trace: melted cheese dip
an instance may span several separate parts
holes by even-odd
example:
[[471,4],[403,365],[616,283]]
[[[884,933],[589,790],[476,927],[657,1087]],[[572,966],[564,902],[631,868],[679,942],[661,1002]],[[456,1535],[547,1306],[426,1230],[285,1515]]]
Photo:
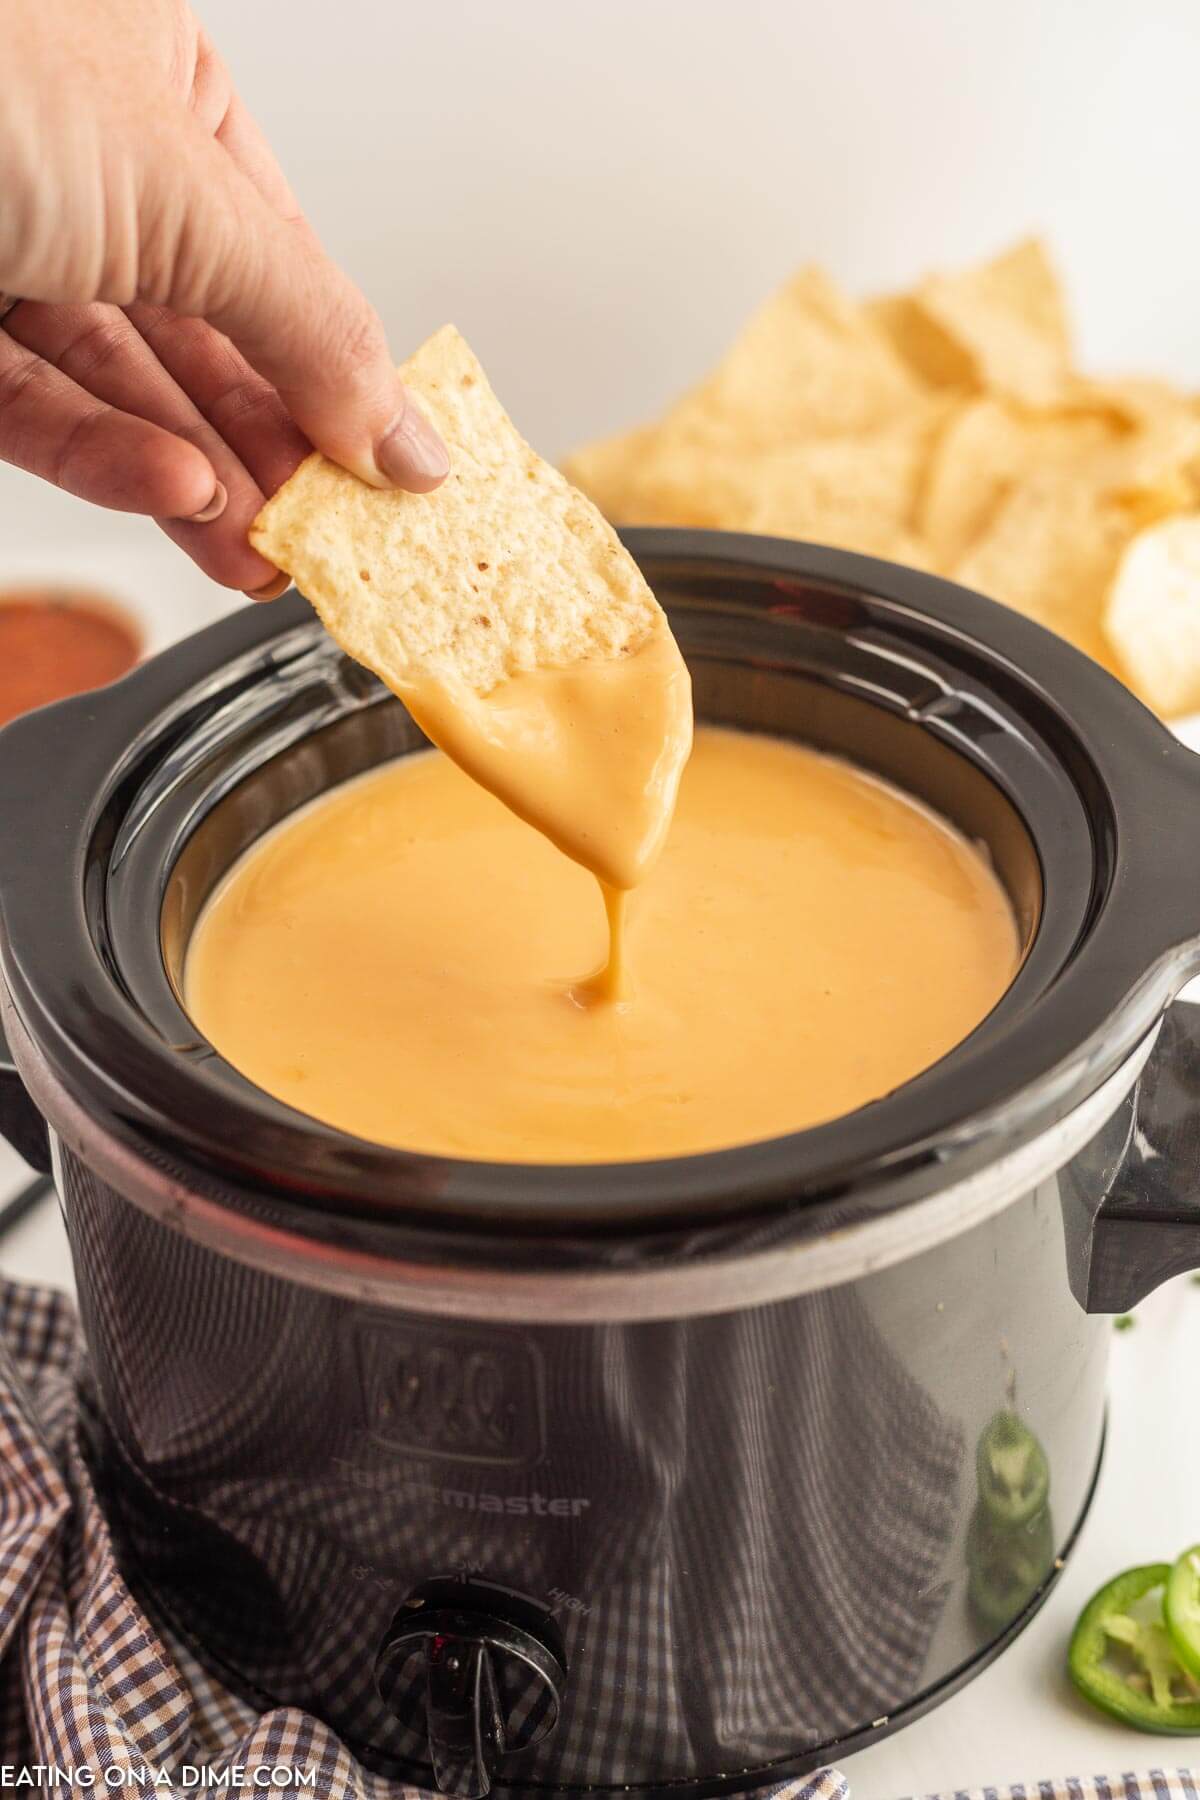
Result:
[[336,789],[283,822],[242,856],[210,899],[195,928],[185,970],[185,1001],[200,1030],[252,1082],[304,1112],[366,1139],[414,1151],[490,1160],[576,1163],[665,1157],[738,1145],[826,1121],[883,1095],[942,1056],[981,1020],[1008,986],[1018,964],[1017,932],[1006,894],[981,854],[948,824],[895,789],[842,762],[779,740],[702,727],[682,783],[674,825],[654,871],[629,897],[623,1001],[597,1002],[594,975],[607,961],[605,906],[595,880],[436,750],[410,755]]

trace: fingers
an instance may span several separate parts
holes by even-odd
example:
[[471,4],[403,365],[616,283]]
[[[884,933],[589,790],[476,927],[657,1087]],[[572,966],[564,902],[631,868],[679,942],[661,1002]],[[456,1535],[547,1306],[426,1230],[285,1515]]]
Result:
[[441,483],[449,466],[444,444],[396,376],[380,320],[355,286],[318,248],[310,233],[278,213],[220,143],[195,126],[185,162],[186,205],[160,208],[157,225],[174,236],[152,247],[147,266],[160,268],[149,295],[179,313],[205,317],[227,335],[257,372],[277,389],[291,417],[314,445],[369,482],[427,492]]
[[5,331],[0,331],[0,458],[97,505],[173,520],[193,518],[212,505],[217,483],[213,468],[203,452],[150,422],[118,410],[85,391]]
[[[230,439],[269,495],[289,477],[311,446],[292,421],[276,389],[256,373],[228,339],[196,321],[182,319],[168,311],[139,305],[126,310],[163,361],[220,432]],[[299,236],[313,255],[321,250],[264,135],[237,93],[220,56],[202,30],[193,101],[202,117],[206,109],[214,113],[216,140],[270,208]],[[215,344],[204,342],[209,333]]]
[[164,520],[164,529],[214,580],[249,592],[274,578],[275,570],[248,544],[246,532],[266,496],[256,477],[222,433],[211,425],[120,309],[101,305],[51,306],[27,304],[17,308],[6,323],[9,334],[99,401],[149,421],[202,453],[210,469],[210,496],[216,477],[225,499],[206,519],[187,523]]
[[182,318],[166,309],[139,302],[125,309],[129,320],[176,383],[184,391],[222,440],[232,448],[265,497],[274,493],[312,448],[296,426],[275,389],[254,371],[226,337],[201,320]]

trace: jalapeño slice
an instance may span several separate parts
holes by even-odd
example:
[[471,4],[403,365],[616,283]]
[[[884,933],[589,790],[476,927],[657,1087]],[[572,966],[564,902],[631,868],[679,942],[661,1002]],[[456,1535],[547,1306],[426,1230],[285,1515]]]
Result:
[[1164,1598],[1164,1616],[1176,1656],[1190,1675],[1200,1681],[1200,1544],[1183,1552],[1171,1569]]
[[1068,1655],[1069,1674],[1080,1693],[1093,1704],[1124,1723],[1147,1732],[1188,1735],[1200,1732],[1200,1685],[1180,1662],[1162,1617],[1161,1594],[1172,1573],[1170,1564],[1160,1563],[1128,1569],[1098,1591],[1082,1612],[1072,1635]]
[[977,1480],[980,1499],[993,1519],[1001,1526],[1017,1526],[1033,1518],[1046,1504],[1049,1487],[1049,1472],[1045,1454],[1039,1441],[1013,1411],[1005,1409],[997,1413],[982,1433],[977,1446]]

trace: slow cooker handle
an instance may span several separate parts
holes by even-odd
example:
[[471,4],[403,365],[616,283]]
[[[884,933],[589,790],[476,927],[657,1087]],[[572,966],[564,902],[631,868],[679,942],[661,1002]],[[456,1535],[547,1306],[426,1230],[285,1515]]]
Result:
[[1200,1005],[1177,1000],[1164,1017],[1156,1044],[1133,1092],[1124,1153],[1094,1187],[1103,1197],[1082,1221],[1083,1229],[1068,1233],[1072,1287],[1090,1313],[1124,1313],[1169,1278],[1200,1267]]
[[2,1017],[0,1020],[0,1134],[38,1173],[47,1174],[51,1171],[49,1140],[46,1123],[30,1098],[12,1059],[4,1034]]

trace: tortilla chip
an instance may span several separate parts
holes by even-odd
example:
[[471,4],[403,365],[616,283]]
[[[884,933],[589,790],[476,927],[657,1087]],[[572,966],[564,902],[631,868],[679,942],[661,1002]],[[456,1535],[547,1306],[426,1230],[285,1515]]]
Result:
[[[984,396],[962,403],[955,411],[934,447],[916,510],[916,524],[939,568],[949,569],[963,556],[986,528],[1011,486],[1035,470],[1086,466],[1089,459],[1123,442],[1125,435],[1110,416],[1027,412],[993,396]],[[1103,487],[1099,466],[1092,479]]]
[[873,437],[816,438],[770,449],[739,447],[731,441],[702,443],[674,424],[645,435],[634,467],[605,484],[609,503],[620,504],[622,522],[750,531],[798,537],[886,554],[899,529],[909,534],[917,491],[932,441],[944,415],[941,405],[924,404]]
[[1160,415],[1162,411],[1184,405],[1183,400],[1167,384],[1151,378],[1130,377],[1099,380],[1073,372],[1064,379],[1056,399],[1056,407],[1061,411],[1105,417],[1119,426],[1136,428]]
[[984,533],[951,570],[955,579],[1026,614],[1116,671],[1111,647],[1101,624],[1109,583],[1135,527],[1122,505],[1070,470],[1042,470],[1026,477],[1010,489]]
[[628,468],[609,477],[602,461],[589,463],[589,450],[567,463],[572,475],[581,471],[586,480],[597,465],[602,473],[598,485],[592,473],[593,494],[608,515],[628,525],[672,525],[721,529],[744,529],[754,498],[760,452],[741,450],[729,443],[699,443],[689,434],[666,426],[645,433]]
[[904,561],[928,560],[917,548],[911,529],[918,484],[924,470],[933,422],[924,415],[869,438],[839,438],[820,440],[775,452],[752,463],[753,495],[745,517],[745,529],[770,535],[795,537]]
[[1034,407],[1054,404],[1069,373],[1070,333],[1061,288],[1042,244],[1031,238],[985,265],[957,274],[932,274],[907,296],[877,308],[875,315],[916,374],[935,385],[965,386],[1002,395]]
[[427,496],[373,488],[314,453],[263,508],[250,533],[255,548],[294,579],[342,647],[400,693],[416,674],[463,682],[481,695],[520,671],[620,656],[647,640],[659,626],[661,610],[632,559],[596,509],[524,443],[491,390],[477,361],[457,331],[449,325],[433,335],[401,369],[402,378],[442,434],[450,452],[451,472],[443,486]]
[[735,440],[740,448],[775,447],[782,441],[829,435],[861,433],[895,420],[917,399],[918,386],[880,330],[818,269],[806,268],[778,291],[753,317],[707,381],[668,413],[667,425],[700,442]]
[[1104,618],[1104,631],[1135,691],[1166,718],[1200,708],[1200,512],[1191,512],[1168,520],[1138,534],[1126,548],[1113,581]]
[[930,388],[969,391],[978,386],[978,374],[974,359],[967,349],[946,333],[942,326],[924,310],[915,294],[901,293],[875,299],[865,305],[866,314],[886,336],[915,377]]
[[1200,417],[1181,407],[1149,416],[1140,429],[1127,430],[1079,459],[1080,472],[1128,507],[1138,523],[1144,524],[1200,503]]
[[995,398],[983,397],[966,402],[947,423],[932,454],[916,510],[916,525],[938,564],[949,568],[959,559],[988,523],[1004,493],[1021,472],[1022,432],[1011,410]]
[[[1032,239],[965,273],[930,275],[913,290],[854,306],[818,270],[803,270],[754,317],[711,377],[670,411],[662,424],[587,449],[571,467],[612,515],[631,522],[715,527],[803,538],[936,569],[1027,612],[1113,668],[1117,655],[1102,623],[1107,591],[1121,554],[1135,534],[1160,520],[1200,510],[1200,403],[1156,378],[1090,379],[1072,371],[1070,337],[1062,292],[1043,245]],[[1139,601],[1125,599],[1117,617],[1123,657]],[[1143,676],[1143,692],[1163,694],[1163,678]]]

